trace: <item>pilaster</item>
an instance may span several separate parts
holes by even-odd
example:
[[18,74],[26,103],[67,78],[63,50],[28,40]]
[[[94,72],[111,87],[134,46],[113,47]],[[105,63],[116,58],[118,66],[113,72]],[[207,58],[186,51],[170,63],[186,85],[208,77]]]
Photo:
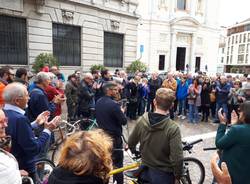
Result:
[[189,72],[195,72],[195,56],[196,44],[197,36],[194,32],[192,35],[192,39],[190,51],[190,59],[188,65],[189,63]]
[[177,50],[176,45],[176,37],[177,33],[174,31],[175,32],[171,32],[171,36],[170,49],[170,53],[169,66],[169,70],[170,70],[174,71],[176,68],[176,54]]

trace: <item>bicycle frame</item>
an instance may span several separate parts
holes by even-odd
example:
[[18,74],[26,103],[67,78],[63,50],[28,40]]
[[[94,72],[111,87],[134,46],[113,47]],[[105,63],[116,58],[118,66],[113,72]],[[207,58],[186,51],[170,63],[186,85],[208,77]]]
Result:
[[138,168],[141,164],[141,162],[135,162],[137,163],[130,164],[121,168],[116,169],[112,170],[109,174],[110,176],[113,175],[126,171],[131,169]]

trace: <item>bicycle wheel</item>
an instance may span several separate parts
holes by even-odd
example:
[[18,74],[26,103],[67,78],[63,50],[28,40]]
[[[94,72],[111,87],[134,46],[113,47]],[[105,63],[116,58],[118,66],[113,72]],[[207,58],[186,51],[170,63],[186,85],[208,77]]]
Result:
[[183,159],[184,163],[184,175],[181,181],[184,184],[203,184],[203,183],[205,179],[205,169],[201,161],[195,158],[189,157],[187,157]]
[[55,148],[53,150],[51,158],[53,163],[55,164],[53,165],[57,165],[59,160],[61,150],[64,142],[60,142],[62,143],[57,144]]
[[47,159],[40,159],[36,161],[36,172],[37,170],[36,175],[36,184],[41,184],[47,181],[48,179],[48,178],[53,170],[55,166],[53,162]]

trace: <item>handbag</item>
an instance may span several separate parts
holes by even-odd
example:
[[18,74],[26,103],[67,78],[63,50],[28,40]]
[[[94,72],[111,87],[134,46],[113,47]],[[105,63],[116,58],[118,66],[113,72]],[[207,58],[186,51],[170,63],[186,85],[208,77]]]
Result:
[[210,98],[210,102],[215,102],[216,100],[216,98],[215,93],[211,93],[209,94]]

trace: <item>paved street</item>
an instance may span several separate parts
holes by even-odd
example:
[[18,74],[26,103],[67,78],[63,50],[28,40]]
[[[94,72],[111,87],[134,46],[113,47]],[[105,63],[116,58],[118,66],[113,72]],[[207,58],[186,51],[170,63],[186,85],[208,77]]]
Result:
[[[210,168],[210,159],[214,151],[203,151],[203,148],[208,147],[214,147],[214,140],[215,132],[217,128],[217,125],[210,122],[208,123],[190,124],[188,123],[184,120],[180,120],[176,119],[179,124],[181,128],[183,139],[189,141],[196,140],[199,138],[203,138],[203,142],[199,143],[195,145],[191,154],[190,154],[186,152],[185,155],[186,156],[190,157],[194,157],[198,159],[202,162],[205,167],[206,173],[205,181],[204,184],[210,184],[212,180],[212,176]],[[125,153],[125,164],[131,163],[132,162],[130,158]],[[130,123],[129,121],[129,132],[131,132],[134,126],[135,122],[131,121]],[[126,183],[128,183],[127,177],[126,179],[125,177]],[[127,131],[127,129],[124,129],[125,134]]]

